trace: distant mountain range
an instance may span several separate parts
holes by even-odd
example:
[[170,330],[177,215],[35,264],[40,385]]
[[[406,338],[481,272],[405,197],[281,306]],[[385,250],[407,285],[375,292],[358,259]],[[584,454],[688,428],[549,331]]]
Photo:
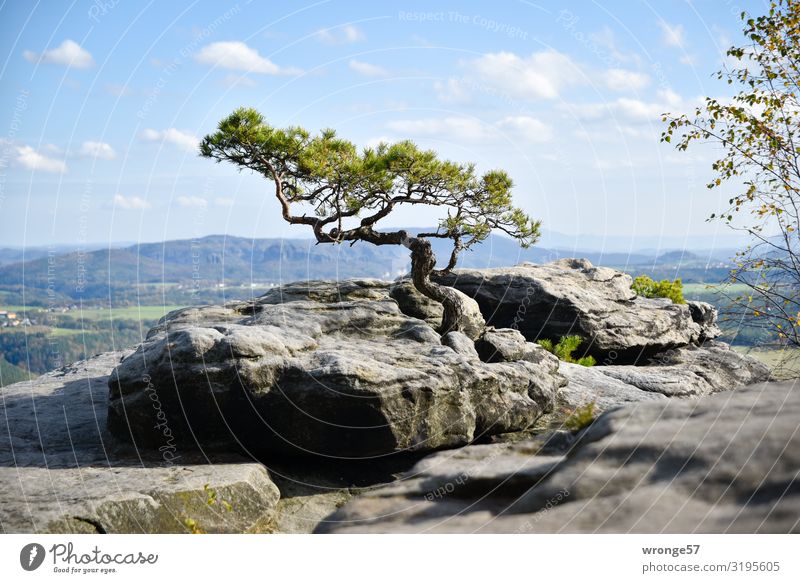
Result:
[[[29,261],[45,257],[51,254],[63,254],[75,251],[92,251],[109,247],[108,245],[96,244],[86,246],[78,245],[55,245],[51,247],[45,246],[11,247],[0,247],[0,266],[26,261]],[[119,243],[112,246],[115,247],[125,247],[132,243]]]
[[[15,249],[0,249],[0,257],[9,262],[0,267],[0,303],[15,304],[24,299],[27,304],[60,303],[80,300],[142,301],[142,294],[154,293],[165,285],[184,294],[194,291],[238,287],[258,287],[306,279],[338,279],[356,277],[395,278],[409,270],[408,250],[397,246],[376,246],[364,243],[352,245],[318,245],[309,239],[256,239],[217,235],[197,239],[135,244],[124,247],[81,250],[67,248],[58,253],[48,248],[25,249],[25,261],[12,262]],[[720,281],[727,273],[731,250],[693,252],[673,251],[662,253],[630,253],[536,247],[525,250],[508,237],[492,235],[482,244],[462,255],[458,266],[480,268],[514,265],[526,261],[541,263],[564,257],[585,257],[595,264],[615,267],[634,273],[647,273],[660,277],[683,277],[688,281]],[[443,262],[450,252],[447,241],[433,240],[434,249]],[[174,301],[186,300],[181,296]]]
[[615,253],[629,253],[657,255],[671,251],[688,249],[699,254],[710,254],[717,257],[733,249],[742,249],[747,241],[746,237],[732,233],[721,235],[689,235],[683,236],[657,235],[569,235],[544,229],[539,243],[542,247],[555,249]]
[[[747,241],[736,235],[704,236],[614,235],[570,235],[543,228],[541,239],[537,244],[538,248],[583,256],[587,253],[598,255],[603,253],[607,256],[655,256],[669,252],[687,249],[699,255],[705,255],[720,259],[728,259],[732,254],[732,250],[743,248]],[[111,248],[120,249],[136,246],[136,242],[114,242],[110,243],[93,243],[85,245],[68,244],[0,247],[0,266],[45,257],[52,253],[61,254],[77,251],[86,252]],[[429,228],[419,229],[410,228],[406,230],[419,232]],[[228,239],[250,239],[228,235]],[[290,239],[285,241],[295,242],[303,239]]]

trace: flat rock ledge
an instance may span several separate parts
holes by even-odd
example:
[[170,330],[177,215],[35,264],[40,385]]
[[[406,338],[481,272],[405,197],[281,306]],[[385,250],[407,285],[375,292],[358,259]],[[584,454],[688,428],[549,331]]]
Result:
[[608,411],[573,439],[560,439],[561,450],[531,439],[515,443],[471,446],[426,456],[398,482],[360,495],[325,519],[316,532],[349,533],[760,533],[800,533],[800,431],[796,430],[800,411],[800,384],[790,382],[761,384],[695,399],[663,399]]
[[425,451],[464,445],[482,436],[525,430],[554,407],[557,391],[566,381],[558,372],[558,359],[513,330],[488,330],[477,343],[457,332],[441,337],[428,323],[403,313],[388,295],[388,283],[372,280],[351,280],[343,282],[308,282],[284,286],[251,302],[183,309],[167,315],[134,353],[123,359],[110,378],[109,427],[113,435],[144,448],[157,448],[164,443],[166,429],[181,447],[324,456],[346,459]]
[[273,529],[279,492],[263,465],[233,454],[209,457],[178,449],[167,442],[161,451],[143,452],[118,447],[106,428],[108,404],[108,374],[128,352],[106,353],[44,375],[30,382],[23,382],[2,388],[1,417],[5,426],[0,434],[0,529],[5,533],[100,533],[265,532]]
[[562,362],[559,370],[568,380],[568,384],[559,392],[559,402],[569,408],[574,409],[593,402],[598,413],[619,406],[633,403],[664,400],[671,397],[683,398],[703,396],[734,389],[747,385],[771,380],[771,372],[767,366],[751,357],[735,352],[727,344],[716,341],[707,341],[701,346],[691,345],[666,351],[657,355],[645,366],[615,365],[587,367]]

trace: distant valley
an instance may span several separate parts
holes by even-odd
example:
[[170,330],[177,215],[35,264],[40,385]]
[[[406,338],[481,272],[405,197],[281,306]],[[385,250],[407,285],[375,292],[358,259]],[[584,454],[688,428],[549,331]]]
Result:
[[[213,235],[197,239],[137,244],[123,247],[51,250],[37,248],[26,252],[24,262],[12,260],[22,258],[21,250],[0,248],[0,301],[11,305],[44,306],[85,302],[121,306],[155,302],[184,303],[215,301],[224,297],[248,296],[251,290],[303,279],[337,279],[359,277],[393,279],[407,272],[409,266],[407,249],[394,246],[379,247],[363,243],[352,245],[316,245],[311,239],[253,239],[229,236]],[[525,250],[508,238],[494,235],[478,247],[462,254],[459,266],[481,268],[513,265],[525,261],[541,263],[564,257],[584,256],[595,264],[613,267],[635,274],[646,273],[658,279],[682,277],[685,282],[719,282],[727,276],[733,251],[699,252],[678,251],[625,253],[533,247]],[[435,250],[442,260],[450,253],[446,242],[434,241]]]

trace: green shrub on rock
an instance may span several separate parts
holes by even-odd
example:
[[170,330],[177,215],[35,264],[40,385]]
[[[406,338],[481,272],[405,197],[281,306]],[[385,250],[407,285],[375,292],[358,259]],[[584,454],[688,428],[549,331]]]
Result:
[[583,341],[581,337],[576,335],[562,337],[555,346],[553,341],[548,339],[539,340],[538,344],[550,352],[554,354],[561,360],[566,362],[578,364],[584,366],[592,366],[596,364],[595,360],[591,355],[576,359],[572,354],[576,351]]
[[676,279],[671,282],[665,279],[658,282],[645,275],[635,277],[631,289],[639,295],[649,298],[665,298],[669,299],[676,304],[685,304],[686,302],[683,296],[683,288],[681,279]]

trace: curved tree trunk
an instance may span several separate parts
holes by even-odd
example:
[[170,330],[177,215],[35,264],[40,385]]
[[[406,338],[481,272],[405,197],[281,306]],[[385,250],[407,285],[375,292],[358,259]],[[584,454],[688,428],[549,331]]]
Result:
[[431,281],[430,276],[436,265],[436,258],[433,252],[430,241],[424,238],[406,236],[401,243],[411,250],[411,272],[413,284],[417,290],[427,297],[442,304],[444,309],[442,321],[439,332],[443,335],[452,331],[459,331],[474,339],[480,334],[484,326],[483,319],[474,301],[452,287],[444,286]]

